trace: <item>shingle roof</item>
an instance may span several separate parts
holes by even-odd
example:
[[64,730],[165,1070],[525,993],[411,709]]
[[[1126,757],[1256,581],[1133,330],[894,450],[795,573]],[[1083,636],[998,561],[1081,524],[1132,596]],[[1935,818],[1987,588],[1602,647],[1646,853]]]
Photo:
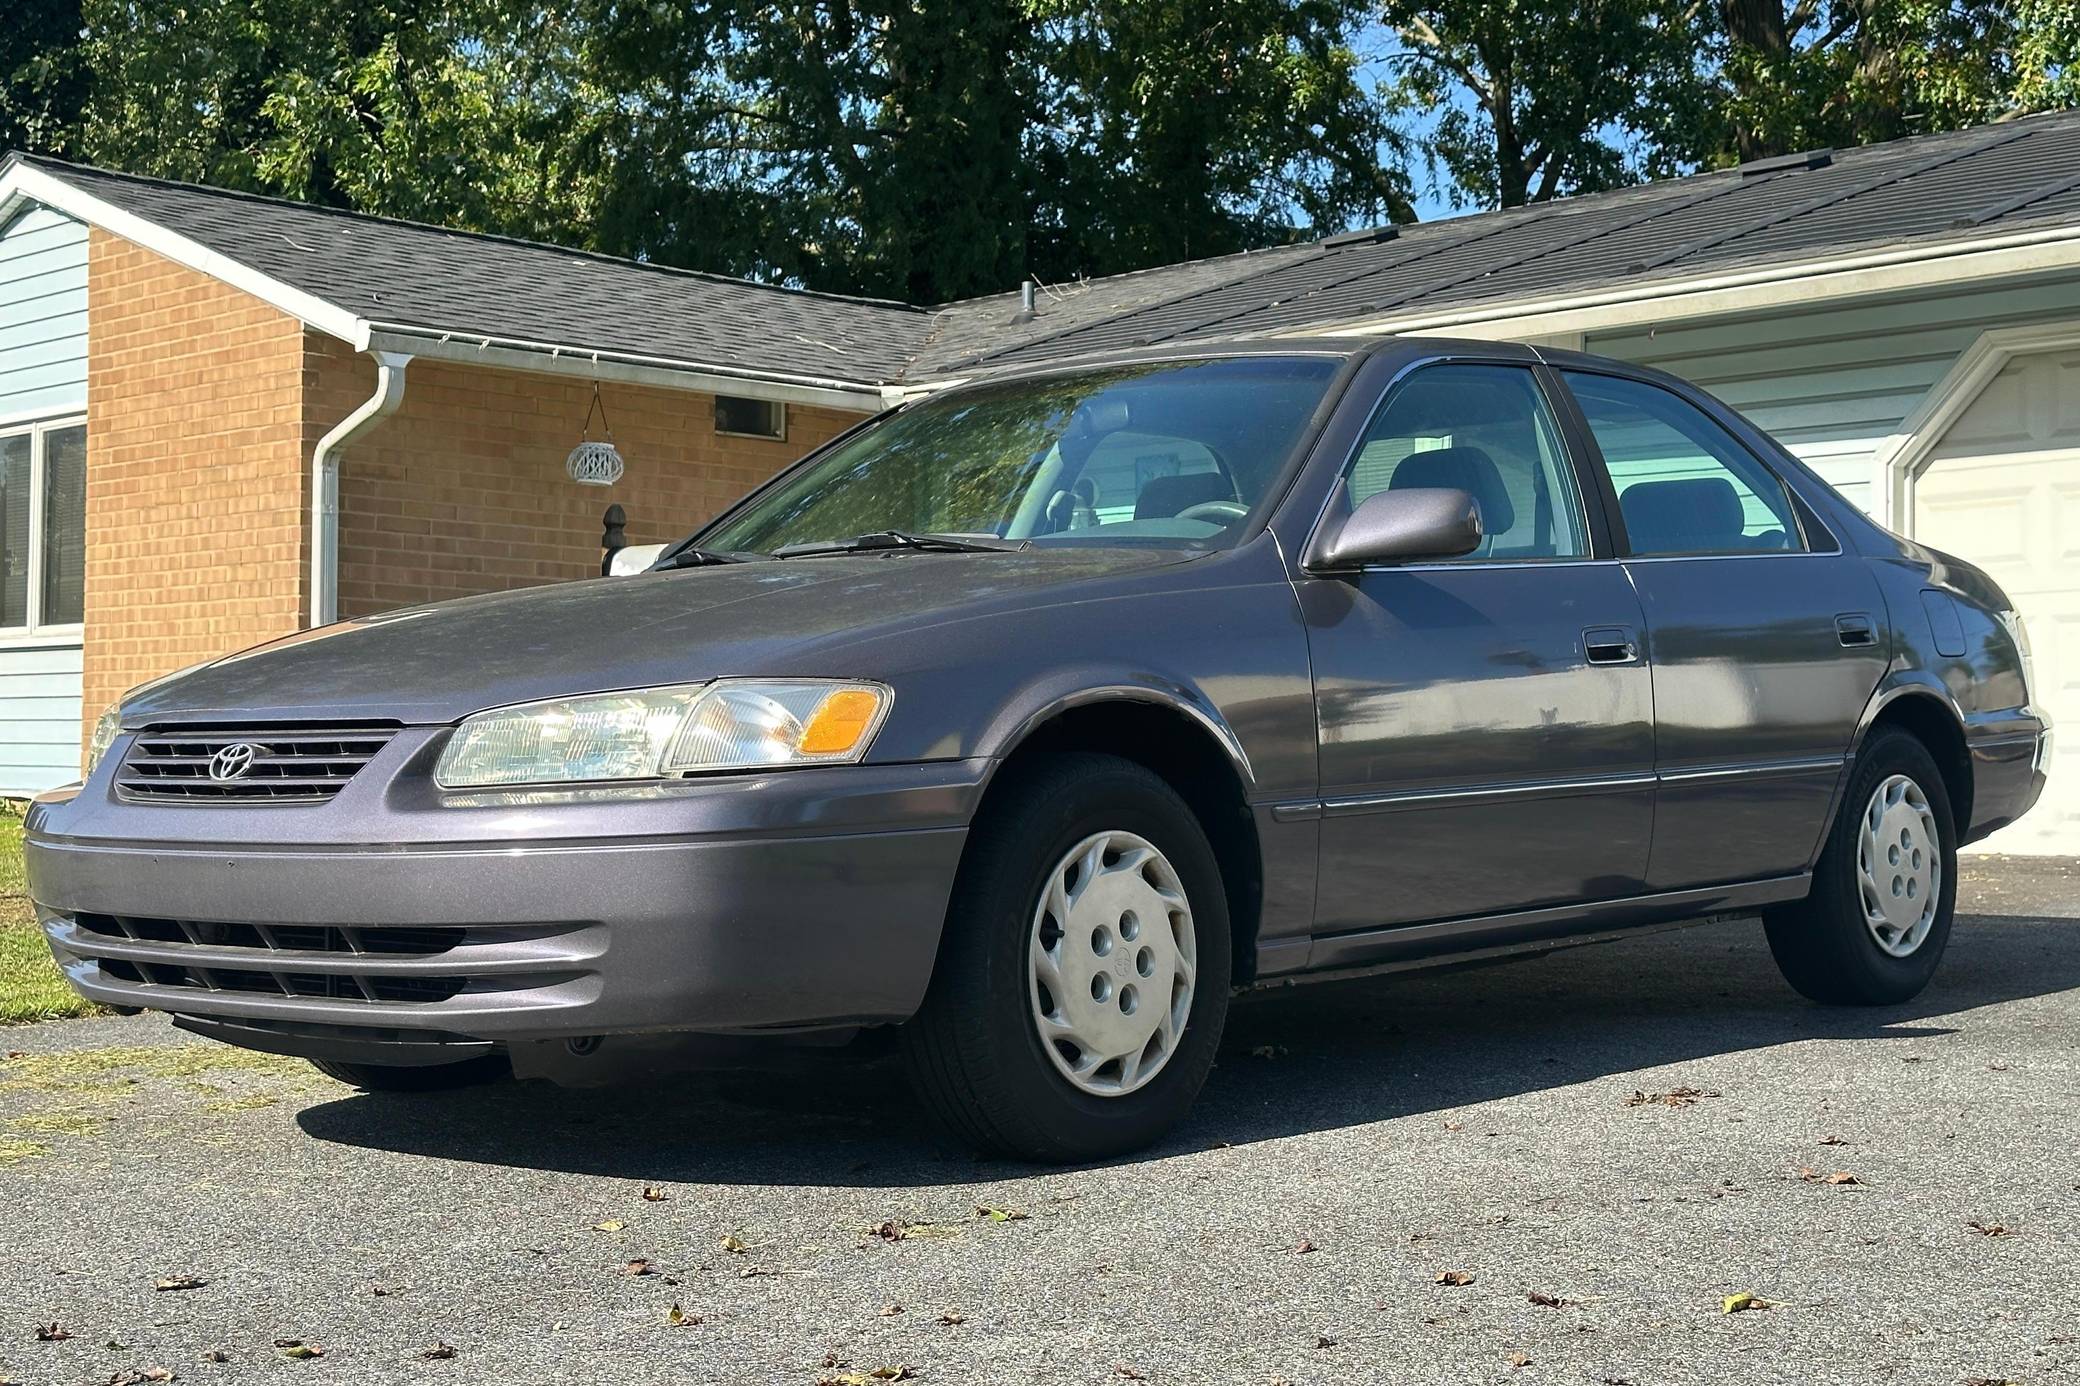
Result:
[[2063,112],[1961,131],[1681,178],[1597,195],[1211,259],[1042,289],[1032,318],[1021,320],[1015,292],[922,309],[888,301],[811,293],[529,243],[15,156],[67,184],[362,319],[457,336],[521,339],[576,351],[633,352],[679,364],[873,387],[1130,346],[1276,333],[1611,288],[1637,289],[1727,271],[1816,261],[1857,251],[1977,238],[2080,221],[2080,112]]
[[1157,305],[1093,321],[1067,322],[1043,336],[1027,331],[967,360],[941,359],[939,369],[1035,361],[1119,347],[1326,327],[1399,313],[1432,312],[1623,285],[1627,288],[1770,264],[1787,265],[1898,245],[1955,240],[2080,220],[2080,113],[2066,112],[1826,154],[1821,167],[1790,159],[1776,167],[1720,171],[1545,204],[1398,228],[1382,239],[1319,243]]
[[902,303],[812,293],[527,242],[333,210],[284,200],[115,173],[38,158],[22,160],[101,200],[201,244],[216,253],[365,319],[447,333],[522,339],[582,350],[633,351],[685,363],[870,384],[894,381],[933,328],[933,315]]

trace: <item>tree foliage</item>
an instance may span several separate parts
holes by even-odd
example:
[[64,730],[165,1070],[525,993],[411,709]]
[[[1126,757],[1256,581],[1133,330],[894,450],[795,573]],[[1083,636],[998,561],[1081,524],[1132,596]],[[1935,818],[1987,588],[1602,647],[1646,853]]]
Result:
[[2066,0],[1051,0],[154,0],[13,0],[0,34],[0,142],[111,166],[826,289],[931,301],[1234,251],[1411,215],[1423,169],[1460,205],[1513,205],[1815,144],[1845,145],[1984,121],[2080,101],[2080,6]]

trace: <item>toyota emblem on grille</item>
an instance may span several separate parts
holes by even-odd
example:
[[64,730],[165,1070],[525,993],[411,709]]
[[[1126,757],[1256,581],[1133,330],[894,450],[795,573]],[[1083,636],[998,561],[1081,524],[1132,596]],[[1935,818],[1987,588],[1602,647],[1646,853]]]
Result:
[[211,779],[218,782],[228,782],[238,780],[248,774],[256,758],[258,748],[248,743],[233,743],[222,748],[213,755],[209,763],[209,774]]

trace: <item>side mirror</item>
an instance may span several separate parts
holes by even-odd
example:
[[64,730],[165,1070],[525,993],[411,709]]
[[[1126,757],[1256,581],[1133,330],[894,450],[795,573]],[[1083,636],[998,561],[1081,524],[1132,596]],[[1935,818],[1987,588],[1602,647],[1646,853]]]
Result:
[[1473,552],[1484,536],[1477,502],[1468,491],[1448,488],[1411,488],[1376,492],[1351,511],[1331,515],[1318,532],[1302,562],[1310,573],[1347,572],[1372,564],[1455,558]]

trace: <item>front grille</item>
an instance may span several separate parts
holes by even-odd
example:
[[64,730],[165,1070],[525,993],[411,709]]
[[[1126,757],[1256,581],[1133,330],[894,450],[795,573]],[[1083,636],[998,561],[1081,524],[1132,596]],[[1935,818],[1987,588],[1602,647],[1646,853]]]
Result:
[[116,781],[120,795],[135,800],[194,802],[313,802],[330,800],[398,731],[395,723],[351,726],[298,726],[162,729],[138,734],[128,751]]
[[84,913],[76,917],[81,930],[109,938],[205,946],[363,954],[429,956],[448,952],[464,942],[496,942],[525,936],[532,930],[427,926],[342,926],[199,921]]
[[[133,985],[304,999],[422,1004],[445,1001],[461,994],[539,988],[569,979],[568,954],[557,941],[588,927],[582,924],[454,925],[319,925],[205,921],[83,912],[69,918],[70,929],[61,933],[64,950],[90,960],[109,981]],[[479,972],[488,951],[500,945],[518,946],[537,956],[539,969]]]

